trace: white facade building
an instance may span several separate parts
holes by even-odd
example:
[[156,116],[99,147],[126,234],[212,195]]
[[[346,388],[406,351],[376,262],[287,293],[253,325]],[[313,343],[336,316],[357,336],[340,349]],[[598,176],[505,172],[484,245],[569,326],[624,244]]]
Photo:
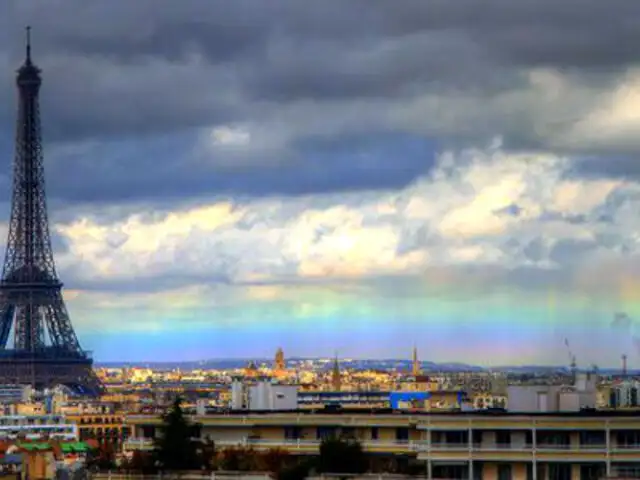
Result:
[[611,388],[608,400],[608,406],[612,408],[631,408],[640,406],[640,382],[628,380],[616,385]]
[[597,400],[596,377],[593,373],[577,374],[574,386],[542,385],[516,385],[507,387],[507,410],[517,412],[564,412],[579,411],[586,408],[595,408]]
[[78,428],[76,424],[69,422],[63,415],[6,415],[0,417],[0,438],[5,439],[16,439],[22,436],[27,439],[56,438],[63,440],[78,441]]
[[267,380],[262,380],[253,385],[248,385],[236,380],[232,383],[231,390],[231,408],[235,410],[247,409],[248,410],[294,410],[298,408],[298,386],[275,384]]

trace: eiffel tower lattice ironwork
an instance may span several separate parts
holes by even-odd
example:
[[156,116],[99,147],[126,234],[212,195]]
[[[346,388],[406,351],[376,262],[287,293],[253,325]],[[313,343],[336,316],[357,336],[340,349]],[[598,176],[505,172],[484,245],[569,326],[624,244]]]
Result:
[[91,355],[82,349],[74,331],[61,293],[62,285],[56,271],[50,238],[46,200],[38,97],[41,84],[40,70],[32,63],[29,26],[27,29],[26,60],[18,71],[16,80],[19,98],[13,177],[12,207],[2,276],[0,280],[0,383],[32,384],[39,388],[51,387],[60,384],[68,386],[81,393],[95,395],[102,391],[101,384],[93,372]]

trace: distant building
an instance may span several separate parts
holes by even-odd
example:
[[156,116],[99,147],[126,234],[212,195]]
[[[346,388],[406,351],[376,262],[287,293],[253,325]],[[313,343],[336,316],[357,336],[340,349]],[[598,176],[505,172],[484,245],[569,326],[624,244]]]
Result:
[[471,406],[474,410],[493,409],[499,408],[502,409],[506,408],[507,404],[507,398],[506,394],[502,395],[491,393],[485,392],[482,392],[471,395],[469,399]]
[[253,378],[257,376],[259,372],[258,371],[257,365],[252,361],[250,361],[244,370],[244,374],[246,377]]
[[63,415],[5,415],[0,417],[0,439],[8,439],[13,440],[21,438],[25,438],[31,440],[35,440],[47,438],[76,441],[79,438],[77,425],[69,420]]
[[248,384],[235,379],[231,387],[232,392],[231,407],[232,410],[249,410],[253,411],[258,410],[262,411],[267,410],[294,410],[298,408],[298,386],[275,384],[268,380],[262,379],[253,384]]
[[420,392],[437,390],[441,390],[440,386],[437,381],[426,375],[419,374],[401,380],[396,383],[399,389],[403,391],[415,391]]
[[461,391],[422,391],[420,392],[394,392],[390,393],[390,407],[395,410],[435,411],[448,411],[461,409],[466,399],[466,394]]
[[298,400],[299,408],[310,409],[318,409],[331,406],[339,406],[345,408],[361,408],[365,409],[378,408],[390,408],[390,392],[386,391],[330,391],[311,390],[307,391],[298,391]]
[[286,369],[284,353],[282,348],[278,348],[275,355],[274,364],[274,370],[279,373],[282,373]]
[[636,381],[625,381],[621,383],[613,386],[609,389],[608,408],[635,408],[640,407],[640,383]]
[[0,404],[3,404],[17,402],[27,402],[31,400],[35,392],[32,386],[28,385],[0,385]]
[[596,378],[594,374],[587,373],[585,374],[576,374],[575,384],[571,386],[553,385],[520,385],[507,387],[507,409],[512,412],[575,412],[587,408],[595,408],[597,399]]

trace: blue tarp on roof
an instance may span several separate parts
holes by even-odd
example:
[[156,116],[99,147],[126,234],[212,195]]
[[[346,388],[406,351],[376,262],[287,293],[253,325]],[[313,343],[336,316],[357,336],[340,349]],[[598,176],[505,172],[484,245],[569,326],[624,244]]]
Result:
[[390,405],[392,409],[399,409],[399,402],[424,401],[431,397],[431,392],[392,392],[389,396]]
[[[399,409],[399,403],[402,402],[420,401],[424,401],[432,397],[432,392],[391,392],[389,396],[390,405],[392,409]],[[457,400],[460,405],[464,401],[464,392],[457,392]]]

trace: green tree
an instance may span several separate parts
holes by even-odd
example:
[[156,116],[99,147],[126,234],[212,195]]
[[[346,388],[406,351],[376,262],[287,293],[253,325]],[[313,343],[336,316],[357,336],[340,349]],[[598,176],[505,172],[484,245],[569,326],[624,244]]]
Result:
[[360,443],[352,439],[329,438],[322,441],[317,462],[317,471],[320,473],[335,473],[356,474],[365,473],[367,470],[367,458]]
[[163,423],[160,429],[160,436],[155,440],[154,457],[157,466],[165,470],[192,470],[199,469],[202,465],[202,458],[199,452],[199,442],[197,438],[199,433],[199,426],[191,423],[184,414],[182,407],[182,400],[178,396],[169,410],[163,417]]
[[92,469],[101,470],[110,470],[116,468],[115,457],[115,452],[112,444],[106,443],[108,444],[102,444],[90,451],[86,461],[88,467]]
[[207,436],[201,444],[201,464],[204,468],[208,470],[212,470],[215,468],[216,458],[216,447],[215,443],[211,438]]
[[294,463],[285,467],[278,472],[274,477],[278,480],[303,480],[307,479],[310,475],[313,469],[313,461],[307,460],[303,460]]
[[266,471],[272,473],[277,478],[280,472],[288,466],[291,462],[291,456],[287,451],[276,448],[272,448],[260,454],[257,458],[256,471]]
[[235,472],[240,471],[252,471],[257,470],[257,465],[259,454],[252,448],[240,447],[230,447],[226,448],[219,453],[218,468],[224,471],[231,471]]
[[137,450],[133,452],[132,457],[124,460],[121,466],[122,469],[128,471],[135,471],[143,473],[150,473],[154,470],[153,467],[153,459],[148,453]]

